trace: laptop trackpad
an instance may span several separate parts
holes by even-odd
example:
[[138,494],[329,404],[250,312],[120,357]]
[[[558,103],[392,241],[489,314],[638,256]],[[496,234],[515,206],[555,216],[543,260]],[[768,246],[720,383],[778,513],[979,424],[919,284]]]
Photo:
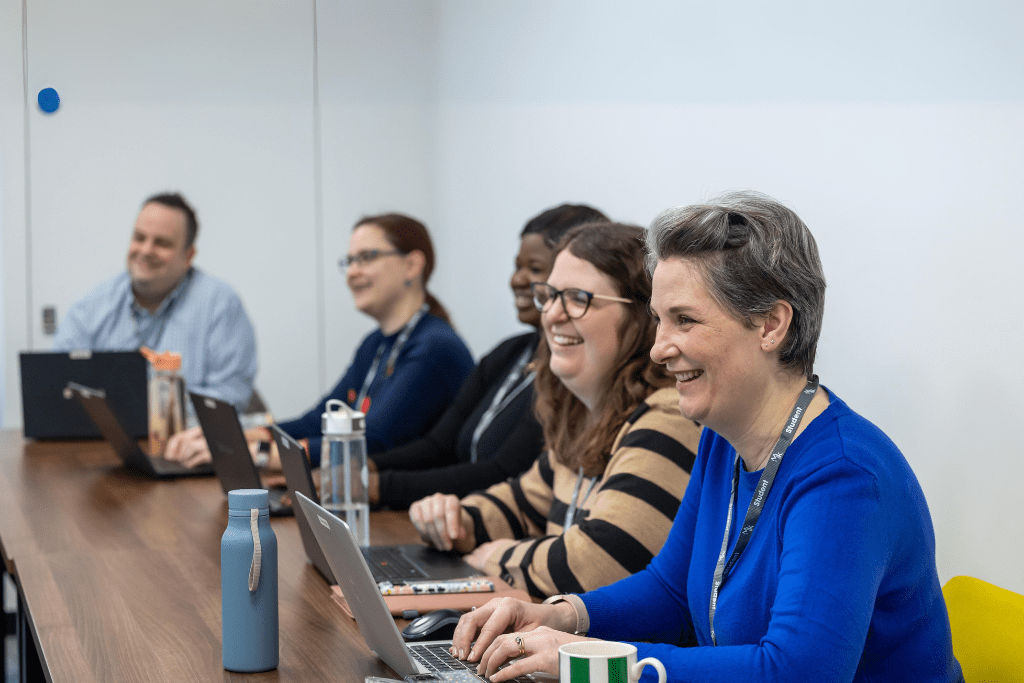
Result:
[[440,551],[425,545],[417,544],[403,546],[403,553],[407,559],[420,568],[432,580],[454,579],[480,575],[482,573],[467,565],[460,553]]

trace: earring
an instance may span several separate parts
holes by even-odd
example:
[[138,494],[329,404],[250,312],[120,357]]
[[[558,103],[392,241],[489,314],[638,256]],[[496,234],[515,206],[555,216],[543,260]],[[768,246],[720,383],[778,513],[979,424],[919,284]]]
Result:
[[774,341],[776,340],[772,339],[771,338],[770,343],[774,344],[776,342]]
[[412,286],[412,281],[408,279],[407,278],[404,282],[405,287],[409,288],[410,287]]

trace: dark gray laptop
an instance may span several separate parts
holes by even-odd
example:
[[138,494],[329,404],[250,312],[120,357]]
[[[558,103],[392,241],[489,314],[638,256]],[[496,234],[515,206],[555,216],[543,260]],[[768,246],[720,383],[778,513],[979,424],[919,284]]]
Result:
[[[432,641],[410,644],[405,643],[385,603],[378,587],[348,525],[301,493],[296,492],[297,516],[304,516],[332,570],[369,648],[401,677],[417,674],[433,673],[459,681],[473,680],[486,683],[487,679],[478,676],[474,673],[476,664],[468,664],[451,656],[448,651],[452,641]],[[518,681],[542,680],[555,682],[558,678],[539,674],[514,678]]]
[[98,430],[110,444],[128,469],[153,478],[162,479],[214,475],[213,469],[210,465],[188,468],[179,463],[151,456],[144,452],[135,439],[126,433],[120,421],[107,403],[104,391],[69,382],[63,392],[64,399],[76,399]]
[[103,435],[92,419],[76,405],[62,396],[68,382],[104,390],[106,403],[118,417],[125,432],[136,440],[148,436],[147,361],[138,351],[101,352],[75,351],[70,353],[58,352],[23,352],[19,353],[24,437],[38,439],[68,439],[97,438]]
[[[193,392],[188,392],[212,457],[213,467],[225,494],[232,490],[264,488],[252,457],[234,405],[218,399]],[[291,506],[281,498],[287,493],[286,489],[270,488],[269,493],[269,515],[274,516],[288,516],[293,514]]]
[[[411,581],[459,579],[482,574],[466,563],[458,553],[442,552],[422,544],[404,545],[378,545],[360,548],[375,581],[397,583]],[[292,501],[298,492],[311,499],[318,499],[312,476],[311,467],[304,448],[275,425],[270,428],[279,450],[282,467]],[[312,563],[329,582],[335,583],[330,567],[303,516],[299,515],[297,520],[306,554]]]
[[[317,498],[316,491],[305,450],[300,444],[275,425],[271,425],[270,429],[279,451],[282,469],[286,479],[288,492],[294,508],[295,493],[299,492],[311,498]],[[296,514],[296,521],[307,557],[313,565],[330,584],[337,583],[314,535],[308,524],[304,515]]]

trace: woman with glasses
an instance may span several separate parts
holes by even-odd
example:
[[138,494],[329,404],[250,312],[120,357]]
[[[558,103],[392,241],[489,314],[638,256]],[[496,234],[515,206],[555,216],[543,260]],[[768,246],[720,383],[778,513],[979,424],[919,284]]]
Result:
[[[504,341],[483,357],[450,406],[427,434],[405,445],[377,455],[371,460],[377,471],[371,471],[368,488],[371,503],[399,509],[435,492],[463,495],[518,475],[528,468],[542,451],[543,434],[532,410],[536,351],[540,334],[534,329]],[[511,286],[519,321],[538,329],[541,315],[534,304],[531,283],[546,281],[551,269],[554,249],[561,236],[572,227],[587,222],[608,219],[599,211],[589,206],[565,204],[545,211],[531,219],[522,230]]]
[[645,269],[641,228],[611,223],[597,223],[575,227],[561,241],[548,282],[532,285],[544,332],[538,353],[535,411],[542,426],[547,449],[522,476],[460,499],[453,495],[435,494],[412,505],[409,515],[423,539],[438,548],[468,553],[466,560],[486,574],[499,576],[537,598],[603,586],[644,568],[663,544],[686,486],[701,428],[679,415],[671,377],[648,357],[655,330],[647,309],[652,283]]
[[[321,416],[329,399],[338,399],[365,413],[367,453],[373,454],[409,442],[429,430],[449,405],[475,365],[467,348],[451,326],[447,311],[426,287],[434,267],[434,249],[425,225],[402,214],[391,213],[366,217],[357,222],[350,237],[349,252],[339,262],[357,309],[373,318],[380,327],[361,342],[350,365],[335,387],[304,415],[277,425],[294,438],[307,439],[311,462],[315,467],[320,461]],[[168,456],[191,466],[211,459],[203,439],[184,433],[174,449],[168,445]],[[249,441],[273,442],[267,428],[248,430]],[[276,448],[270,446],[271,466],[276,465]]]
[[675,376],[679,412],[706,425],[688,489],[665,545],[646,569],[609,586],[539,605],[514,600],[494,601],[462,619],[454,634],[453,649],[497,683],[527,672],[544,671],[558,676],[558,646],[586,638],[631,641],[638,659],[653,657],[663,662],[669,681],[864,683],[963,683],[963,674],[953,654],[949,621],[936,570],[935,538],[924,494],[911,468],[893,442],[818,381],[813,368],[824,311],[825,281],[814,237],[794,211],[765,195],[742,191],[703,204],[671,209],[655,218],[648,237],[653,269],[652,311],[658,322],[651,357]]

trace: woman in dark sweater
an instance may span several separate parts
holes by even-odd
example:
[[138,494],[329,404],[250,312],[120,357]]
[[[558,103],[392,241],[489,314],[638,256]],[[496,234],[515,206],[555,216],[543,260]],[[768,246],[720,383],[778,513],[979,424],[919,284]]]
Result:
[[[461,388],[453,403],[429,432],[421,438],[373,457],[369,486],[371,503],[404,509],[417,500],[436,492],[449,493],[462,496],[519,474],[530,466],[541,452],[543,440],[541,429],[532,412],[533,357],[539,334],[535,330],[505,340],[485,356]],[[588,206],[566,204],[543,212],[529,221],[521,233],[521,243],[511,281],[519,321],[537,328],[541,318],[533,302],[530,283],[545,281],[551,269],[554,245],[567,230],[579,224],[606,219],[601,212]]]

